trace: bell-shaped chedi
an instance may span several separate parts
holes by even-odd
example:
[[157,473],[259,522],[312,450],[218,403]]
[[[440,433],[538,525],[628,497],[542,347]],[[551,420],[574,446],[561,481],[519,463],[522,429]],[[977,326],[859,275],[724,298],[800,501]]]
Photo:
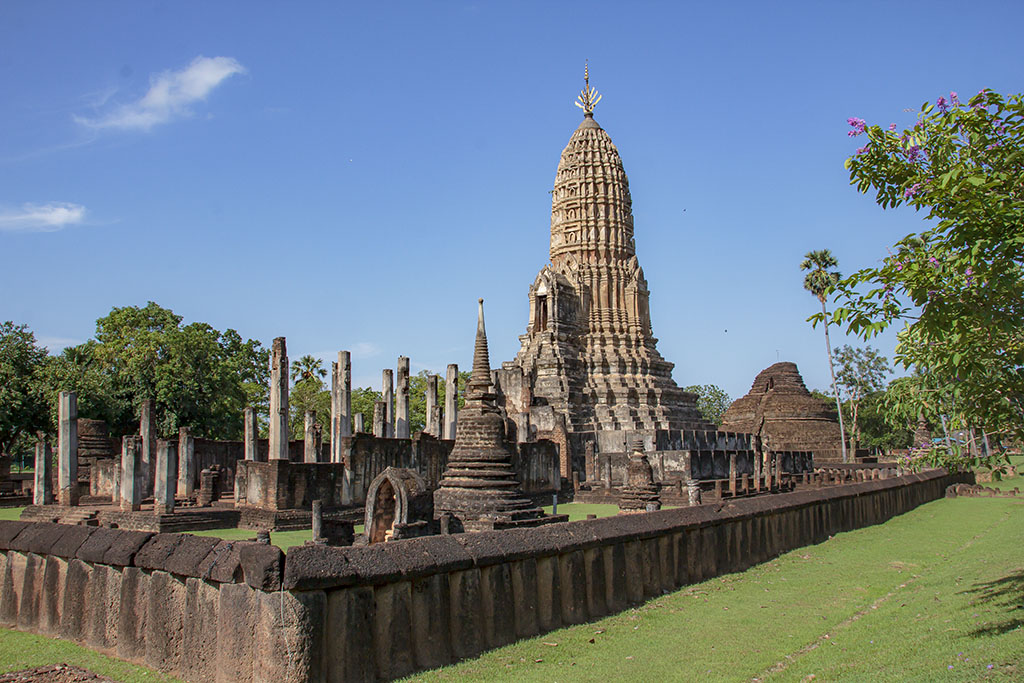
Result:
[[756,434],[761,437],[764,448],[777,452],[792,451],[808,451],[814,453],[816,462],[827,461],[841,461],[841,433],[835,410],[830,404],[815,397],[808,391],[795,363],[780,362],[770,366],[757,375],[749,393],[734,402],[724,414],[720,431]]
[[648,286],[636,254],[630,188],[620,155],[607,132],[594,120],[593,109],[599,98],[588,82],[578,101],[585,114],[561,155],[552,192],[550,231],[550,263],[541,270],[529,291],[530,319],[517,357],[498,373],[504,409],[509,413],[534,413],[531,419],[540,424],[545,410],[561,415],[570,434],[619,432],[625,440],[625,431],[667,429],[713,429],[696,408],[696,397],[678,387],[672,377],[673,365],[658,353],[650,319]]
[[566,520],[566,516],[550,516],[523,495],[512,465],[511,445],[505,441],[505,422],[495,403],[495,395],[491,387],[491,376],[483,313],[483,300],[480,298],[473,368],[466,386],[465,405],[458,412],[455,443],[438,488],[434,493],[434,513],[439,516],[447,513],[452,516],[456,528],[465,531],[479,531],[535,525]]

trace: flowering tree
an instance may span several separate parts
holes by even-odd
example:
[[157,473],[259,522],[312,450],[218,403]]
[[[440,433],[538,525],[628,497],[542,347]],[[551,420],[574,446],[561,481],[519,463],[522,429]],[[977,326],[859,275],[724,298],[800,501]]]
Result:
[[[866,143],[846,163],[852,184],[862,193],[874,191],[877,203],[885,209],[907,205],[924,213],[927,227],[896,242],[879,266],[861,270],[838,282],[833,320],[866,339],[893,325],[901,325],[894,359],[907,368],[915,367],[926,381],[915,382],[902,400],[929,408],[918,412],[946,415],[951,429],[972,430],[1003,439],[1024,440],[1024,186],[1024,106],[1021,95],[1005,97],[985,89],[964,104],[955,93],[923,105],[914,126],[900,132],[894,123],[885,128],[851,117],[849,136],[866,138]],[[933,452],[930,458],[955,465],[958,454]],[[991,455],[986,464],[997,464]]]

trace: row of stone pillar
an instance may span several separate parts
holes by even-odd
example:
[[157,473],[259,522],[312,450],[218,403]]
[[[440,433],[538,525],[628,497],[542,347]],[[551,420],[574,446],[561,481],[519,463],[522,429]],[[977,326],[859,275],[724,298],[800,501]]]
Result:
[[[375,404],[371,433],[382,438],[410,438],[411,430],[409,410],[410,360],[405,356],[399,356],[397,372],[397,394],[395,390],[395,372],[386,368],[382,374],[382,400]],[[268,434],[270,460],[285,460],[289,458],[288,448],[289,400],[288,375],[289,368],[285,337],[280,337],[273,340],[270,363],[270,418]],[[363,414],[351,415],[351,356],[349,351],[339,351],[336,363],[332,361],[331,382],[331,445],[330,462],[339,463],[343,461],[341,446],[342,438],[364,430]],[[442,424],[442,412],[437,404],[438,376],[428,377],[426,432],[445,439],[454,439],[457,418],[458,366],[453,364],[448,366],[446,378],[446,398]],[[305,438],[304,461],[316,462],[319,451],[314,414],[305,415]],[[245,420],[245,458],[257,460],[256,417],[253,408],[247,408]]]

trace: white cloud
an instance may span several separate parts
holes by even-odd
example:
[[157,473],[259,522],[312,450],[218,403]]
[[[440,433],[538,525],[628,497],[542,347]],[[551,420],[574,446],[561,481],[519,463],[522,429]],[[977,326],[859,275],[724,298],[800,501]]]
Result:
[[15,231],[48,232],[60,230],[68,226],[81,223],[85,217],[86,211],[84,206],[68,203],[58,203],[54,202],[43,205],[25,204],[19,209],[11,210],[0,209],[0,231]]
[[166,71],[151,77],[149,91],[137,102],[121,106],[112,112],[95,118],[74,117],[80,124],[95,128],[114,128],[148,130],[154,126],[177,118],[191,116],[190,105],[205,99],[211,91],[232,75],[245,73],[245,68],[233,58],[227,57],[210,58],[199,56],[183,69],[176,71]]
[[381,351],[380,347],[371,342],[358,342],[351,347],[350,353],[353,358],[366,358],[378,355]]

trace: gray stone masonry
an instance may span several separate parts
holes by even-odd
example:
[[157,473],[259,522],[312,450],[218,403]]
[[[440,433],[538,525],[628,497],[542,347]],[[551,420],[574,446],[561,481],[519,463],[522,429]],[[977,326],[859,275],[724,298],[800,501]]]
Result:
[[140,510],[142,496],[138,474],[141,457],[139,439],[138,435],[127,435],[122,438],[121,475],[121,494],[119,503],[121,510],[127,512]]
[[437,411],[438,387],[439,376],[430,374],[427,378],[427,388],[425,394],[426,407],[425,411],[426,415],[426,425],[424,431],[429,434],[438,437],[440,436],[440,426],[438,420],[441,414]]
[[385,428],[386,402],[382,401],[376,401],[374,404],[373,423],[372,427],[374,436],[380,438],[385,437]]
[[311,411],[306,411],[304,417],[304,462],[309,463],[316,463],[318,459],[318,454],[316,434],[316,413]]
[[398,357],[395,427],[395,438],[410,438],[409,408],[410,376],[410,359],[404,355]]
[[140,464],[135,476],[139,477],[142,486],[141,495],[144,498],[153,493],[156,439],[157,433],[155,419],[155,401],[148,399],[142,402],[140,410],[140,424],[139,428],[140,442]]
[[394,438],[395,434],[395,418],[393,370],[385,368],[382,372],[382,399],[385,404],[384,421],[384,431],[382,435],[385,438]]
[[273,342],[270,363],[271,381],[270,385],[269,448],[269,460],[287,460],[289,456],[288,451],[289,445],[289,410],[288,359],[286,349],[286,341],[284,337],[277,337]]
[[174,511],[177,467],[177,443],[170,440],[158,440],[157,444],[154,513],[158,515],[169,514]]
[[312,521],[312,538],[313,542],[319,542],[323,537],[322,529],[323,525],[323,513],[322,511],[323,503],[321,499],[316,499],[312,501],[312,511],[311,515]]
[[444,426],[442,438],[449,440],[455,440],[458,408],[458,366],[455,364],[449,364],[446,371],[445,398],[445,403],[443,416]]
[[[339,413],[339,437],[352,436],[351,384],[351,358],[349,350],[338,351],[338,368],[340,382],[338,407]],[[341,462],[340,455],[336,462]]]
[[247,406],[244,412],[244,460],[256,461],[260,459],[258,444],[258,426],[255,408]]
[[332,363],[331,414],[331,443],[330,462],[339,464],[343,462],[343,453],[341,439],[352,435],[351,396],[351,368],[350,353],[346,351],[338,351],[338,362]]
[[190,498],[194,496],[196,473],[196,467],[194,439],[191,435],[188,427],[179,428],[178,453],[177,495],[182,498]]
[[52,470],[52,450],[49,444],[42,438],[36,442],[35,451],[33,505],[49,505],[53,503]]
[[60,392],[59,396],[58,419],[58,504],[66,506],[77,505],[79,500],[77,448],[78,444],[77,433],[77,394],[73,392]]
[[353,433],[365,433],[364,415],[362,413],[358,413],[353,416]]

